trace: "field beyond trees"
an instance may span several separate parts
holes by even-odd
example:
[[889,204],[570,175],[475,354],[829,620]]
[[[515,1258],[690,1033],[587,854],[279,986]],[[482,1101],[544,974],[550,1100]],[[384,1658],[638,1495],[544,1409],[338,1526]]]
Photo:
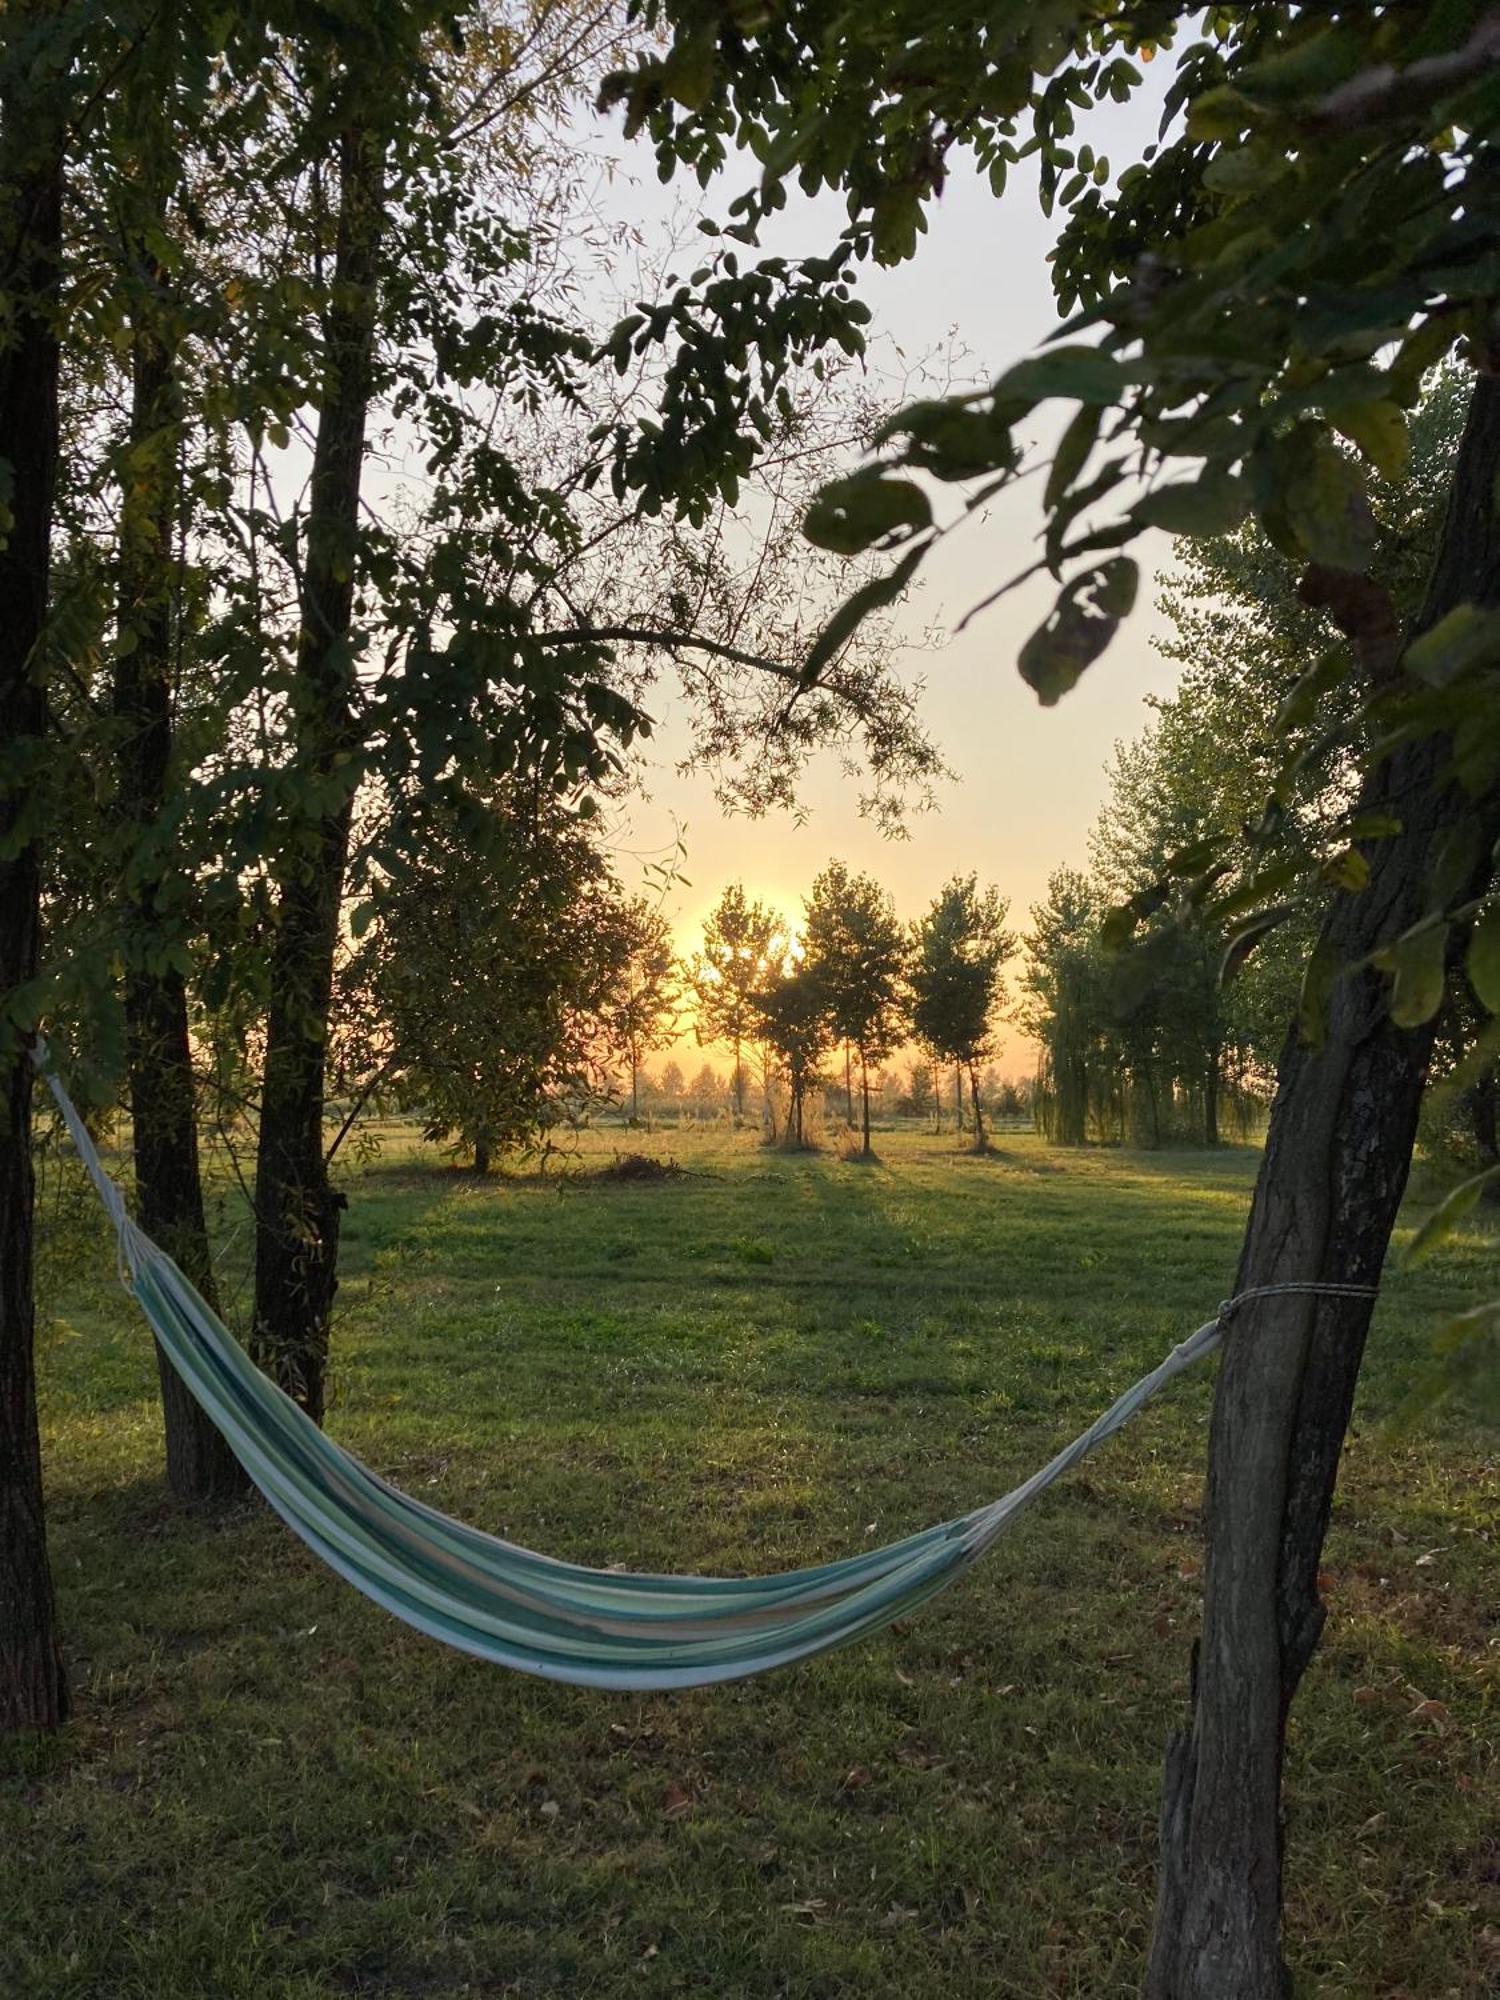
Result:
[[[456,1656],[388,1619],[330,1575],[258,1505],[206,1520],[170,1502],[161,1475],[156,1379],[146,1324],[118,1290],[103,1217],[51,1192],[38,1355],[53,1557],[79,1718],[59,1735],[0,1745],[0,1991],[34,2000],[314,2000],[314,1996],[590,1995],[1104,2000],[1136,1991],[1150,1923],[1162,1736],[1186,1709],[1187,1644],[1199,1625],[1200,1497],[1212,1364],[1175,1387],[1050,1497],[970,1578],[908,1625],[856,1649],[735,1687],[640,1699],[550,1687]],[[566,1173],[476,1181],[395,1127],[351,1183],[328,1427],[397,1484],[467,1519],[558,1555],[637,1568],[755,1571],[819,1560],[921,1526],[1013,1485],[1210,1312],[1231,1285],[1257,1154],[1067,1151],[1009,1132],[981,1159],[932,1134],[879,1132],[880,1166],[765,1151],[748,1132],[592,1133]],[[1500,1976],[1494,1440],[1453,1410],[1410,1435],[1385,1428],[1444,1314],[1493,1293],[1497,1229],[1484,1211],[1433,1262],[1384,1286],[1325,1557],[1329,1628],[1290,1725],[1287,1888],[1298,1988],[1330,2000],[1477,2000]],[[608,1178],[616,1147],[643,1144],[684,1171],[660,1182]],[[230,1309],[245,1254],[241,1205],[224,1195],[218,1232]]]

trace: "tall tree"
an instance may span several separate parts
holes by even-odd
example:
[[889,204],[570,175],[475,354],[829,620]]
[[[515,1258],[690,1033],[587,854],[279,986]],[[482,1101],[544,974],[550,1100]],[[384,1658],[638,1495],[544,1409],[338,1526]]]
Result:
[[1003,991],[1003,967],[1015,949],[1015,939],[1006,929],[1008,906],[993,886],[980,893],[975,874],[951,879],[913,931],[908,976],[911,989],[911,1024],[918,1037],[941,1058],[963,1067],[969,1079],[976,1151],[985,1152],[987,1145],[979,1083],[979,1066],[993,1054]]
[[731,883],[704,922],[703,945],[691,963],[690,976],[697,1005],[698,1040],[727,1044],[733,1053],[732,1083],[736,1117],[744,1117],[744,1045],[753,1037],[758,1017],[755,999],[773,961],[781,921],[769,907],[746,897],[742,884]]
[[347,37],[334,59],[327,108],[335,220],[333,258],[322,323],[322,370],[299,595],[299,632],[290,703],[297,785],[291,796],[294,819],[276,864],[277,890],[255,1180],[256,1231],[253,1348],[262,1365],[319,1422],[323,1414],[329,1318],[335,1288],[341,1197],[329,1180],[324,1129],[325,1058],[335,958],[362,738],[358,709],[359,639],[353,624],[367,422],[375,392],[375,348],[391,147],[420,24],[393,7]]
[[46,1547],[34,1366],[34,1186],[31,1141],[33,1070],[28,1044],[29,987],[38,967],[41,876],[38,778],[46,751],[47,711],[40,657],[46,626],[59,419],[58,398],[63,183],[78,27],[70,7],[42,2],[11,7],[0,40],[0,412],[0,462],[5,484],[0,550],[0,1000],[0,1398],[0,1730],[54,1727],[65,1718],[67,1696]]
[[888,892],[868,875],[853,873],[835,860],[816,878],[805,909],[804,935],[805,965],[810,978],[820,984],[833,1033],[858,1055],[860,1073],[862,1153],[872,1158],[869,1079],[870,1065],[884,1063],[901,1042],[906,1024],[905,984],[906,940]]
[[617,1048],[623,1052],[629,1070],[631,1119],[639,1118],[639,1084],[642,1065],[649,1053],[674,1041],[680,1020],[681,973],[670,922],[660,909],[644,898],[633,898],[625,909],[623,931],[626,950],[607,1008],[609,1030]]
[[[183,575],[177,549],[182,510],[183,390],[180,366],[184,306],[176,284],[183,254],[172,212],[183,172],[180,102],[204,86],[203,50],[191,47],[181,7],[165,4],[138,26],[138,39],[110,105],[110,186],[129,326],[129,423],[120,479],[118,593],[111,700],[114,722],[115,836],[124,859],[120,917],[132,1140],[140,1226],[167,1249],[212,1306],[218,1303],[203,1203],[181,908],[192,891],[176,844],[159,825],[186,773],[174,768],[174,715]],[[180,1381],[158,1345],[167,1475],[172,1491],[189,1502],[215,1502],[243,1495],[250,1483],[225,1440]]]
[[[1023,149],[1039,157],[1042,200],[1068,216],[1051,268],[1069,331],[977,395],[915,405],[886,426],[881,458],[826,493],[807,526],[826,547],[892,549],[886,591],[903,589],[939,536],[927,475],[965,484],[971,512],[1029,466],[1023,438],[1044,399],[1070,406],[1044,489],[1041,558],[1060,594],[1018,661],[1044,703],[1056,703],[1099,658],[1135,604],[1139,566],[1127,550],[1149,528],[1202,536],[1255,513],[1335,639],[1302,695],[1315,711],[1335,689],[1365,715],[1345,831],[1353,861],[1311,953],[1302,1028],[1286,1047],[1238,1278],[1244,1292],[1220,1375],[1210,1447],[1206,1614],[1190,1725],[1169,1756],[1157,1924],[1146,1986],[1154,2000],[1282,2000],[1280,1788],[1287,1714],[1324,1620],[1316,1575],[1371,1304],[1403,1189],[1447,958],[1470,951],[1470,980],[1499,1008],[1491,921],[1467,937],[1488,892],[1500,804],[1500,740],[1492,726],[1500,580],[1500,419],[1488,246],[1500,224],[1493,146],[1499,125],[1500,19],[1488,11],[1270,5],[1199,13],[1180,0],[1110,11],[1077,0],[1047,11],[891,4],[870,8],[797,0],[749,23],[716,0],[646,0],[662,47],[610,88],[654,137],[662,164],[713,173],[743,137],[764,167],[733,207],[743,240],[799,185],[838,188],[850,219],[840,248],[893,264],[912,254],[956,147],[968,149],[999,191]],[[1429,588],[1407,631],[1373,557],[1365,462],[1398,466],[1424,373],[1457,346],[1476,377]],[[1133,56],[1158,53],[1202,25],[1176,58],[1161,146],[1117,181],[1078,129],[1095,103],[1128,98],[1143,78]],[[1213,854],[1183,861],[1190,897],[1261,936],[1277,919],[1271,884],[1213,903]],[[875,594],[867,585],[827,629],[810,662],[843,644]],[[1330,885],[1294,873],[1276,887],[1324,894]]]
[[806,1112],[808,1096],[820,1085],[822,1064],[835,1039],[825,984],[809,961],[787,954],[771,971],[756,997],[759,1037],[773,1053],[789,1092],[784,1138],[799,1149],[807,1145]]

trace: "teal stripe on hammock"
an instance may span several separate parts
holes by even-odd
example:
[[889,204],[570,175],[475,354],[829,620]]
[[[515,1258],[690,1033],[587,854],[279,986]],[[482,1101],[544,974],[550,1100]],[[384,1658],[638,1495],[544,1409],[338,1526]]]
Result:
[[557,1560],[455,1520],[391,1485],[321,1431],[253,1362],[171,1259],[136,1227],[59,1079],[47,1076],[79,1155],[117,1228],[126,1280],[174,1368],[224,1436],[267,1501],[316,1554],[372,1601],[417,1629],[468,1653],[546,1678],[604,1689],[647,1691],[730,1681],[846,1645],[919,1607],[966,1571],[1048,1486],[1119,1428],[1168,1381],[1219,1343],[1218,1320],[1199,1328],[1040,1470],[1004,1497],[874,1551],[762,1578],[673,1576],[605,1570]]

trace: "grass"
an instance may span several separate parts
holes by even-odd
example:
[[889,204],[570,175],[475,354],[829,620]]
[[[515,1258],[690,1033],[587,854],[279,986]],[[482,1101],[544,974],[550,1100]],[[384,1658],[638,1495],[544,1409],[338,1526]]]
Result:
[[[554,1688],[444,1652],[345,1589],[258,1507],[206,1522],[181,1515],[161,1486],[151,1350],[94,1222],[54,1256],[40,1356],[52,1546],[78,1713],[60,1740],[0,1750],[0,1992],[33,2000],[313,2000],[313,1996],[590,1995],[992,2000],[1132,1994],[1149,1930],[1159,1752],[1180,1712],[1199,1595],[1197,1520],[1212,1369],[1178,1386],[1053,1495],[967,1580],[908,1626],[856,1649],[736,1687],[643,1699]],[[815,1560],[903,1532],[1010,1486],[1213,1308],[1231,1277],[1255,1156],[1066,1154],[1009,1133],[987,1161],[955,1155],[951,1140],[882,1132],[879,1167],[762,1152],[747,1134],[630,1135],[688,1170],[668,1182],[517,1178],[479,1184],[420,1159],[399,1136],[351,1188],[331,1427],[386,1475],[454,1512],[559,1554],[648,1568],[759,1569]],[[1404,1440],[1383,1428],[1438,1315],[1496,1283],[1496,1245],[1484,1219],[1432,1265],[1394,1279],[1380,1308],[1328,1554],[1329,1631],[1295,1714],[1288,1775],[1289,1908],[1300,1991],[1351,2000],[1480,1996],[1500,1977],[1495,1680],[1497,1478],[1493,1438],[1454,1414]],[[600,1135],[582,1165],[607,1166],[614,1142]]]

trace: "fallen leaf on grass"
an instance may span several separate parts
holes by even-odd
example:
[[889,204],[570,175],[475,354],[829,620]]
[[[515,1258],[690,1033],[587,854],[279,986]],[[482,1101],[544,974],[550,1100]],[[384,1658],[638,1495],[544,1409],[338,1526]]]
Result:
[[1452,1720],[1450,1711],[1441,1701],[1429,1699],[1419,1702],[1410,1712],[1410,1718],[1431,1722],[1440,1729],[1449,1727]]
[[667,1786],[663,1796],[662,1809],[664,1817],[670,1820],[682,1819],[694,1809],[695,1802],[689,1793],[679,1784],[674,1781]]

